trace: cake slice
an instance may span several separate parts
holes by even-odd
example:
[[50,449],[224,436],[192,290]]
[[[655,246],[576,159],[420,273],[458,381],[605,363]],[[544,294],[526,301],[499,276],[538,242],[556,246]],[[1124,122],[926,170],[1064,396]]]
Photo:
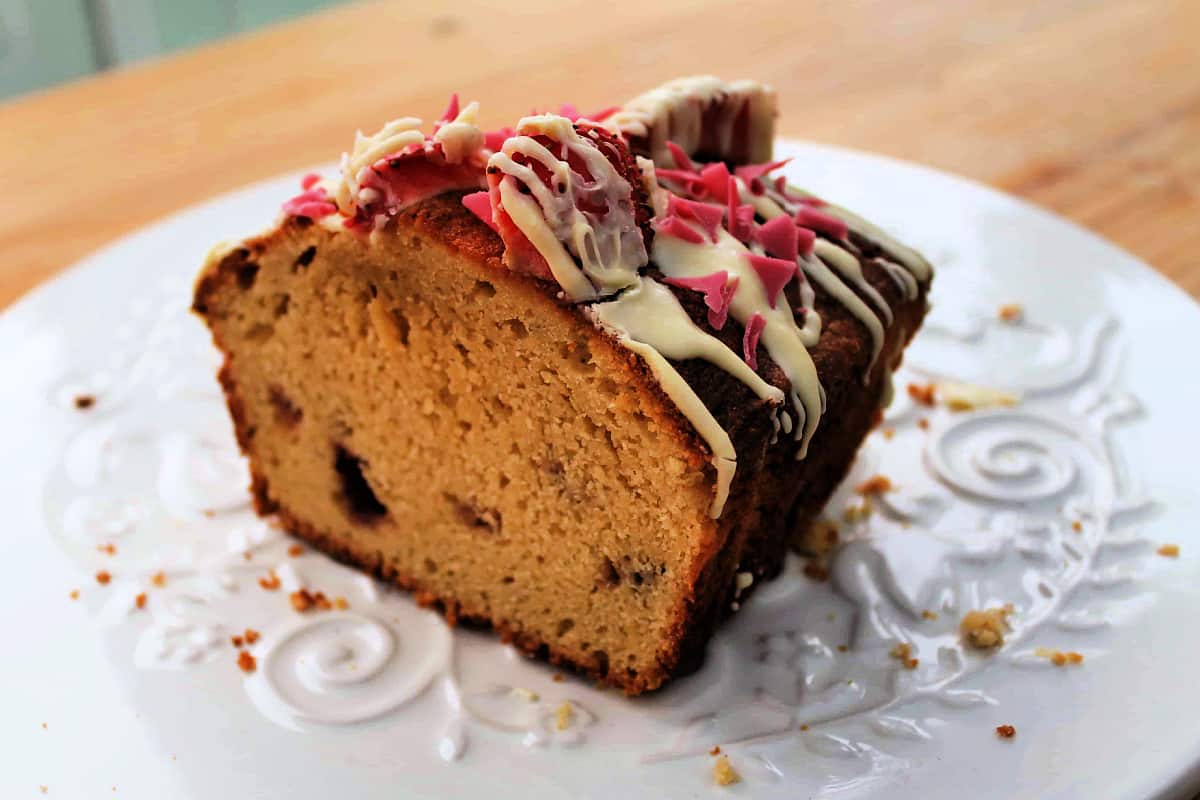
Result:
[[371,137],[359,136],[336,178],[307,177],[272,231],[212,253],[197,282],[194,303],[225,357],[220,376],[241,449],[249,457],[256,508],[320,550],[407,589],[456,620],[489,624],[517,646],[636,695],[698,665],[713,628],[781,565],[790,538],[807,526],[846,471],[882,405],[891,372],[924,315],[931,272],[926,260],[861,219],[772,177],[774,93],[759,84],[692,78],[666,84],[612,111],[580,117],[571,110],[523,118],[514,128],[486,134],[475,125],[476,105],[452,106],[427,135],[415,119],[396,120]]

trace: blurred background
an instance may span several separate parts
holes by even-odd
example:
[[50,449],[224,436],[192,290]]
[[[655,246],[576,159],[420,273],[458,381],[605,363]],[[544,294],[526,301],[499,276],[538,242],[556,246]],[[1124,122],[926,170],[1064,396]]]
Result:
[[1125,246],[1200,298],[1196,222],[1200,215],[1200,0],[587,0],[236,0],[0,0],[0,185],[10,188],[0,203],[0,307],[94,249],[163,215],[263,178],[333,162],[352,142],[355,129],[370,131],[403,114],[436,120],[452,92],[480,101],[484,129],[510,124],[531,110],[571,102],[585,111],[621,102],[667,79],[697,73],[762,80],[779,90],[779,135],[863,150],[924,164],[984,182],[1055,211]]
[[249,30],[340,3],[346,0],[0,0],[0,100],[100,71]]

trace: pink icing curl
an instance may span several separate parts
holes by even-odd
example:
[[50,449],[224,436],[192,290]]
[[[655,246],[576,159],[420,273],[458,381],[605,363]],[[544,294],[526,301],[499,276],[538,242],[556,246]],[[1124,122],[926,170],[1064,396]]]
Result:
[[708,322],[716,330],[721,330],[727,321],[729,305],[739,283],[739,278],[735,276],[730,280],[726,271],[718,271],[706,276],[691,278],[665,278],[664,280],[668,285],[703,292],[708,310]]
[[289,216],[304,217],[316,219],[330,215],[337,211],[336,205],[329,201],[327,193],[324,188],[310,188],[282,204],[282,211]]
[[744,359],[751,369],[757,370],[758,366],[757,357],[757,350],[759,339],[766,323],[762,315],[755,312],[746,323],[743,341],[743,347]]
[[721,206],[685,199],[674,194],[668,194],[667,215],[680,217],[682,219],[694,221],[700,224],[713,243],[717,242],[717,231],[721,224],[725,211]]
[[763,246],[767,253],[778,258],[794,262],[798,256],[799,250],[797,227],[792,219],[786,216],[778,216],[762,224],[757,231],[757,239]]
[[735,168],[735,174],[745,182],[754,194],[761,194],[766,190],[762,181],[767,174],[787,164],[792,159],[788,158],[778,161],[759,164],[740,166]]
[[461,202],[466,208],[494,231],[499,233],[499,229],[493,217],[493,211],[488,191],[485,190],[463,196]]
[[757,274],[766,292],[769,304],[772,309],[776,308],[776,300],[788,282],[796,275],[797,267],[795,261],[786,261],[781,259],[747,253],[747,257],[751,266]]
[[839,240],[844,240],[848,234],[848,227],[845,222],[813,207],[806,205],[798,210],[795,216],[796,224],[804,228],[808,228],[827,235]]

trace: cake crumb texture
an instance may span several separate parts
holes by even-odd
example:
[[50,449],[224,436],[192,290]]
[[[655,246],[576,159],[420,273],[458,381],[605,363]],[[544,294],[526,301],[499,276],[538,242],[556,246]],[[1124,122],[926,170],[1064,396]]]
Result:
[[964,616],[960,624],[961,634],[968,645],[977,649],[990,649],[1000,647],[1004,641],[1004,634],[1009,630],[1008,617],[1013,611],[1011,604],[1001,607],[971,611]]

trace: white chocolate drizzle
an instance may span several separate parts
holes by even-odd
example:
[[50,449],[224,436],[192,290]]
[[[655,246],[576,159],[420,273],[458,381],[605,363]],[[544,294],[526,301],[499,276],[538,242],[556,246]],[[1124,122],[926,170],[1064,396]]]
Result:
[[[689,154],[696,153],[711,140],[717,156],[726,157],[737,155],[750,162],[768,161],[772,154],[776,103],[774,89],[749,80],[726,82],[712,76],[693,76],[670,81],[634,98],[604,123],[612,129],[634,139],[644,140],[651,157],[658,164],[674,164],[666,143],[671,140]],[[731,153],[735,143],[735,126],[744,111],[747,120],[743,153]],[[718,111],[715,120],[704,117],[716,106]]]
[[[514,136],[505,141],[502,150],[491,157],[487,166],[509,175],[499,183],[502,208],[546,261],[554,277],[570,298],[577,301],[607,295],[633,284],[647,260],[644,237],[635,220],[631,186],[602,153],[595,142],[579,134],[568,119],[553,114],[522,118]],[[537,162],[551,175],[548,187],[528,163],[520,163],[512,157],[518,154],[528,162]],[[548,136],[563,151],[562,159],[533,137],[540,135]],[[581,161],[591,177],[586,177],[573,170],[566,159],[568,153]],[[600,214],[579,209],[580,201],[606,209]],[[522,184],[530,194],[521,193]]]
[[713,518],[719,518],[725,505],[736,468],[736,452],[728,435],[695,392],[668,360],[704,359],[728,372],[743,382],[760,398],[779,405],[784,400],[782,391],[764,381],[721,341],[696,326],[670,290],[649,278],[641,277],[615,300],[592,305],[588,312],[605,328],[615,334],[623,345],[640,356],[652,372],[662,388],[709,446],[717,476],[716,490],[710,513]]
[[484,143],[484,136],[477,124],[479,105],[478,101],[472,101],[460,111],[454,119],[440,126],[432,136],[433,140],[441,145],[446,161],[452,164],[460,163],[483,147]]
[[730,314],[744,326],[756,312],[765,322],[760,341],[791,383],[791,398],[800,422],[797,426],[796,437],[800,442],[800,458],[804,454],[820,419],[823,403],[819,379],[807,348],[816,344],[818,332],[798,327],[792,311],[783,297],[772,309],[762,285],[746,257],[751,251],[723,229],[717,231],[717,242],[690,243],[672,236],[656,236],[653,249],[653,260],[665,276],[678,278],[701,277],[722,270],[739,281],[730,303]]
[[354,145],[350,153],[344,153],[341,160],[340,171],[342,177],[334,197],[339,210],[344,214],[352,213],[364,172],[381,159],[412,147],[424,147],[425,137],[421,130],[422,120],[414,117],[405,117],[388,122],[376,133],[369,137],[364,136],[360,130],[356,132]]

